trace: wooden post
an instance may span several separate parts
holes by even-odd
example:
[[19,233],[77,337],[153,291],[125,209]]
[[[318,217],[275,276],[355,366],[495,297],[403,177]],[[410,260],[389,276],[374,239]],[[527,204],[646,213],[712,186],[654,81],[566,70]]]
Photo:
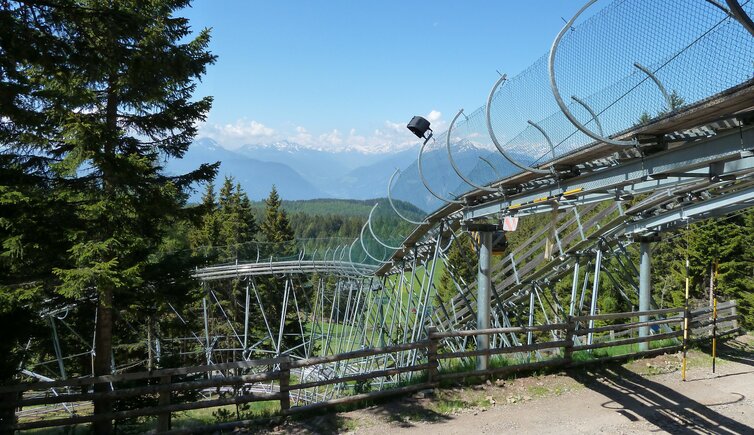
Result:
[[[683,330],[682,353],[683,351],[681,374],[682,372],[682,381],[686,381],[687,358],[688,346],[689,342],[691,338],[691,327],[692,315],[689,309],[688,301],[688,295],[684,308],[683,315],[684,315]],[[688,277],[685,284],[688,290],[688,287]],[[687,289],[687,295],[689,294]]]
[[15,433],[15,431],[5,428],[5,426],[10,426],[16,423],[15,412],[18,408],[17,404],[23,393],[13,392],[9,392],[0,394],[0,435],[11,435]]
[[290,392],[289,388],[290,384],[290,363],[291,365],[290,357],[288,357],[280,363],[280,370],[281,376],[279,381],[280,391],[282,395],[280,399],[280,407],[283,412],[287,411],[290,407]]
[[437,331],[437,327],[427,327],[429,342],[427,349],[427,361],[429,366],[428,371],[428,383],[434,387],[438,385],[438,368],[439,366],[437,356],[439,339],[436,335]]
[[[171,430],[171,413],[168,411],[158,415],[157,428],[157,432],[165,432]],[[171,404],[171,391],[169,390],[158,392],[158,407],[163,407]],[[172,376],[168,375],[160,377],[160,385],[169,385],[172,381]]]
[[[737,301],[735,300],[731,300],[731,315],[733,316],[737,316]],[[738,329],[739,326],[738,317],[733,318],[733,330]]]
[[575,332],[575,321],[574,317],[569,315],[567,318],[567,326],[565,330],[565,338],[564,338],[567,343],[564,348],[564,358],[566,366],[570,365],[572,361],[573,345],[573,339]]

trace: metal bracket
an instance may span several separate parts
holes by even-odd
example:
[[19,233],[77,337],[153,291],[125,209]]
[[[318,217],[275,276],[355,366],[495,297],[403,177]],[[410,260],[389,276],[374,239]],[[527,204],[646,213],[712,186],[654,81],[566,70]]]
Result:
[[390,262],[388,259],[388,261],[384,261],[377,258],[371,255],[367,249],[364,243],[363,238],[365,230],[367,226],[366,222],[362,227],[360,234],[359,240],[362,247],[362,248],[369,258],[381,264],[386,264]]
[[656,75],[646,67],[639,63],[635,61],[634,65],[636,68],[643,72],[652,79],[659,89],[663,96],[666,101],[668,111],[674,110],[672,98]]
[[446,145],[448,157],[449,160],[453,169],[456,173],[464,182],[473,187],[482,190],[490,192],[496,192],[497,190],[493,188],[488,187],[479,185],[475,183],[471,180],[466,177],[460,170],[457,165],[452,155],[450,142],[452,130],[459,116],[463,113],[463,109],[460,109],[451,122],[448,129],[446,133]]
[[[530,120],[526,122],[535,128],[543,135],[551,150],[553,161],[556,157],[556,153],[554,148],[555,148],[549,136],[543,128],[536,123]],[[554,166],[550,166],[550,171],[553,175],[557,175]]]
[[522,164],[518,162],[510,156],[508,154],[500,144],[494,132],[491,121],[491,106],[493,97],[497,89],[503,82],[507,80],[507,76],[503,75],[496,81],[491,90],[488,97],[485,111],[486,113],[486,120],[488,133],[498,151],[502,154],[504,158],[517,167],[525,171],[528,171],[537,174],[550,174],[550,171],[535,168]]
[[562,112],[574,126],[585,134],[593,139],[610,145],[626,147],[632,147],[637,145],[636,140],[625,141],[610,139],[601,134],[597,134],[590,130],[576,118],[568,108],[561,96],[555,76],[555,66],[554,62],[558,46],[566,31],[570,29],[577,18],[589,7],[598,0],[589,0],[566,24],[561,30],[553,42],[548,59],[548,65],[551,89],[555,99]]
[[424,186],[433,196],[442,201],[448,203],[463,204],[463,201],[452,199],[448,199],[441,196],[432,190],[429,186],[427,181],[423,175],[422,161],[422,157],[427,141],[421,145],[417,161],[418,170],[420,178]]
[[575,96],[570,97],[577,103],[583,107],[592,117],[598,129],[600,135],[602,136],[604,135],[604,131],[600,121],[597,115],[589,105],[585,101]]
[[378,204],[377,202],[372,208],[368,216],[367,223],[370,232],[373,237],[378,243],[386,248],[393,250],[399,250],[403,247],[396,247],[388,245],[380,240],[375,233],[371,224],[371,220],[374,210],[377,208]]
[[392,199],[392,195],[391,193],[393,181],[396,175],[400,173],[400,169],[396,169],[390,178],[388,184],[387,195],[389,203],[392,208],[397,215],[404,220],[412,224],[421,225],[426,222],[419,222],[409,219],[399,212]]

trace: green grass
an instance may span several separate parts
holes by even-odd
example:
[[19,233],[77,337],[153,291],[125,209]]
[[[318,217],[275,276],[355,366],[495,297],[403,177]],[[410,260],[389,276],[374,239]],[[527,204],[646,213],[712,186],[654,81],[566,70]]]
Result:
[[443,414],[451,414],[459,410],[469,408],[471,405],[465,401],[458,399],[441,399],[436,402],[437,411]]
[[547,396],[550,392],[550,391],[547,387],[535,385],[536,386],[532,386],[528,387],[528,390],[529,394],[535,397],[542,397]]
[[[177,412],[172,414],[172,429],[194,428],[228,421],[262,419],[268,418],[277,415],[280,409],[278,401],[268,401],[264,402],[254,402],[244,406],[238,413],[235,405],[231,405]],[[128,434],[140,434],[156,429],[157,416],[148,416],[116,422],[117,433]],[[39,435],[58,434],[82,435],[91,433],[91,426],[87,423],[64,428],[65,427],[42,428],[25,432]]]
[[[635,353],[640,351],[640,343],[635,343],[633,344],[628,344],[608,347],[604,348],[594,349],[591,352],[587,350],[578,351],[574,352],[572,357],[574,361],[588,361],[600,358],[621,356]],[[672,338],[649,342],[649,350],[673,346],[679,344],[678,340]]]

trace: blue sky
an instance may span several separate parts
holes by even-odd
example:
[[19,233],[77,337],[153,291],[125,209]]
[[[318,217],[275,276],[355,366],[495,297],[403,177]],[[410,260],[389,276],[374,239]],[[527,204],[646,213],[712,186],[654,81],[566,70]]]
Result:
[[437,130],[441,130],[460,107],[470,111],[482,105],[499,72],[513,75],[525,68],[548,50],[553,39],[563,25],[582,5],[583,0],[410,2],[402,1],[264,1],[196,0],[190,9],[182,11],[195,29],[212,27],[211,51],[219,57],[198,87],[197,96],[212,95],[216,99],[208,120],[200,129],[200,135],[211,137],[229,149],[248,143],[260,144],[289,140],[313,147],[332,149],[351,147],[372,151],[403,148],[414,142],[404,125],[415,114],[428,116]]

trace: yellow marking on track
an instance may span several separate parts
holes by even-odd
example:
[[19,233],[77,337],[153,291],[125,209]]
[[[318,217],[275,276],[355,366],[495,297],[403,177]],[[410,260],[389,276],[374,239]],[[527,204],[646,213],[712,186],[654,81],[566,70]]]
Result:
[[569,196],[580,192],[583,191],[583,188],[577,188],[573,189],[563,192],[562,196]]

